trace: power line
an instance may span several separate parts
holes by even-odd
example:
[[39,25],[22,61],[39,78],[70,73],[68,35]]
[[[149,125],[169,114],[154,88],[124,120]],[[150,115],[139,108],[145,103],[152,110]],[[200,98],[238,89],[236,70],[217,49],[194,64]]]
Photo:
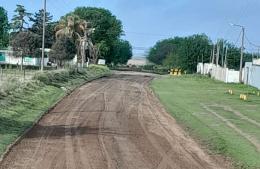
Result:
[[249,44],[255,47],[260,48],[260,45],[254,44],[256,43],[251,42],[247,36],[246,34],[245,37]]
[[237,39],[235,42],[235,47],[239,41],[242,34],[242,30],[241,30]]

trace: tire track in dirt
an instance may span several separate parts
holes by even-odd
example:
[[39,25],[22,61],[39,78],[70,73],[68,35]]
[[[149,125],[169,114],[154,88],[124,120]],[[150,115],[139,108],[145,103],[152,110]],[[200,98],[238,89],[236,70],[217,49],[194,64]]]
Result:
[[[181,142],[176,142],[176,138],[174,137],[178,136],[180,140],[182,137],[182,133],[178,132],[175,132],[175,134],[171,135],[172,131],[167,128],[166,122],[163,118],[162,113],[160,113],[160,118],[158,117],[158,113],[156,112],[165,112],[164,114],[166,114],[168,119],[171,119],[168,114],[163,110],[158,109],[158,103],[155,99],[155,98],[149,90],[149,89],[144,87],[145,95],[148,106],[148,111],[153,118],[154,118],[154,122],[157,123],[163,133],[164,133],[165,137],[168,141],[171,148],[167,154],[164,154],[161,163],[158,168],[161,168],[162,165],[165,169],[168,166],[173,166],[170,162],[173,161],[175,165],[176,165],[178,161],[183,161],[180,166],[175,166],[173,168],[184,168],[182,167],[189,168],[220,168],[219,166],[215,165],[211,165],[211,162],[209,158],[205,158],[208,157],[202,152],[193,148],[194,147],[195,147],[194,143],[191,142],[185,139],[185,143],[189,143],[184,145],[182,144],[182,140],[179,141]],[[192,165],[190,166],[188,161],[193,161]],[[202,161],[200,157],[200,156],[205,156],[205,157]],[[175,154],[171,154],[171,151],[175,152],[173,153]]]
[[152,77],[141,75],[116,74],[111,77],[98,80],[92,82],[79,88],[63,100],[48,114],[39,122],[38,127],[33,128],[23,140],[12,149],[12,150],[0,164],[0,169],[20,169],[22,168],[41,169],[140,169],[219,169],[225,167],[214,167],[219,165],[209,156],[205,154],[201,148],[187,137],[174,120],[163,108],[147,87]]

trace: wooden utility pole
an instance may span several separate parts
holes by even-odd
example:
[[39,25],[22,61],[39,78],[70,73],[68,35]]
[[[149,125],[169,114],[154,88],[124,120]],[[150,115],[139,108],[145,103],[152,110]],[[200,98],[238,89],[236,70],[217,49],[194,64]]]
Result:
[[44,1],[43,4],[44,8],[42,9],[44,9],[43,20],[43,28],[42,43],[42,50],[41,65],[41,71],[43,71],[44,67],[44,62],[45,48],[45,33],[46,19],[46,0],[42,0]]

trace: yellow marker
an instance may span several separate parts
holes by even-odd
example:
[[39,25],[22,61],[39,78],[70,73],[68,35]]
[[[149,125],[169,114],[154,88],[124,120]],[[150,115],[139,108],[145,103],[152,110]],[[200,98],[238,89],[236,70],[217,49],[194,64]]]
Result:
[[179,69],[178,72],[178,76],[181,76],[181,69]]
[[245,101],[248,100],[248,96],[244,94],[240,94],[240,99]]
[[244,99],[245,101],[249,99],[248,98],[247,95],[244,95]]
[[244,95],[242,94],[240,94],[240,99],[243,100]]

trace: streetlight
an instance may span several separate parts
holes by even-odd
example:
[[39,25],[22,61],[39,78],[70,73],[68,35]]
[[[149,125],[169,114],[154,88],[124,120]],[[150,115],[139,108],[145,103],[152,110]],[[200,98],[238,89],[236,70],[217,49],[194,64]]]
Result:
[[230,23],[231,27],[232,26],[240,27],[242,30],[242,35],[241,50],[240,65],[239,80],[241,84],[243,82],[242,77],[242,73],[243,59],[244,45],[245,30],[245,27],[241,25]]

